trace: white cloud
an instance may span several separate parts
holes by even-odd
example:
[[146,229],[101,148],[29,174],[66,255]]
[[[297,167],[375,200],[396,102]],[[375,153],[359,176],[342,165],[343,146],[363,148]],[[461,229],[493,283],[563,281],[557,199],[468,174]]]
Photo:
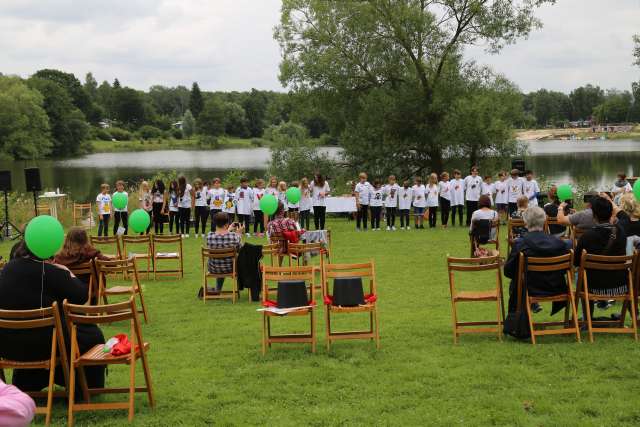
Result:
[[[280,55],[279,48],[272,35],[279,18],[280,0],[45,0],[0,0],[0,71],[7,74],[29,75],[41,68],[57,68],[72,72],[82,79],[87,71],[92,71],[98,80],[112,80],[116,77],[125,85],[145,89],[154,84],[189,86],[195,80],[206,90],[247,90],[251,88],[282,90],[277,78]],[[484,54],[481,48],[468,49],[468,56],[488,64],[514,81],[526,92],[543,87],[566,91],[589,82],[608,88],[628,89],[631,81],[640,80],[640,69],[631,65],[632,34],[640,31],[640,0],[559,0],[556,5],[543,8],[539,14],[544,23],[544,29],[533,32],[528,40],[522,40],[495,56]]]

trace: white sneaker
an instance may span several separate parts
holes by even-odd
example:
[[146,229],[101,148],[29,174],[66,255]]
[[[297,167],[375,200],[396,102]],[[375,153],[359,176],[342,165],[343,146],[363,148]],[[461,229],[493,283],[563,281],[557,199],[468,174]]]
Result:
[[251,234],[250,233],[246,233],[246,237],[251,237]]
[[184,239],[185,238],[185,234],[181,234],[181,238]]
[[190,237],[189,234],[186,234],[186,238],[189,238]]
[[408,226],[407,225],[406,230],[410,230],[411,228],[412,227]]
[[396,227],[394,226],[392,226],[391,229],[392,231],[396,231]]
[[386,231],[390,231],[391,229],[388,225],[386,228]]

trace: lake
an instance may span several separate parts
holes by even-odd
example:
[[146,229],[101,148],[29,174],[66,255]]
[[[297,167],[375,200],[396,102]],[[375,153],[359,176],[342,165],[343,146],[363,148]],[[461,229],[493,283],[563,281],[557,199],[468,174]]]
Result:
[[[43,186],[50,191],[58,188],[62,191],[71,193],[76,200],[89,200],[94,198],[101,183],[106,182],[112,185],[119,178],[132,183],[150,177],[159,171],[176,171],[192,179],[196,177],[210,178],[223,175],[231,169],[240,169],[252,176],[263,175],[270,157],[269,148],[251,148],[208,151],[159,151],[120,153],[100,153],[72,159],[32,161],[0,162],[0,169],[12,171],[14,189],[25,191],[23,168],[28,167],[40,167]],[[526,158],[526,167],[554,182],[569,183],[574,179],[586,182],[595,188],[609,188],[620,170],[632,177],[640,173],[640,141],[624,140],[595,141],[529,141],[529,154]],[[322,148],[332,156],[339,156],[340,149],[335,147]],[[460,161],[451,163],[458,167]]]

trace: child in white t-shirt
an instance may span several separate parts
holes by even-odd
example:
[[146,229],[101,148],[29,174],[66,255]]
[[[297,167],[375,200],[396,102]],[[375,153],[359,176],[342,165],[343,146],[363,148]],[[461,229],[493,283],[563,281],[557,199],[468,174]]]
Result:
[[362,171],[359,175],[359,181],[356,185],[354,190],[356,199],[357,209],[357,218],[356,223],[357,231],[360,231],[362,223],[362,229],[366,231],[367,229],[367,219],[369,208],[372,188],[370,183],[367,180],[367,174]]
[[229,224],[235,222],[236,214],[236,201],[235,186],[229,185],[225,193],[225,197],[222,211],[228,214]]
[[499,215],[501,219],[502,224],[506,223],[505,222],[508,210],[508,201],[507,194],[508,190],[506,180],[506,172],[501,170],[498,174],[498,181],[494,184],[495,200],[495,204]]
[[251,236],[249,232],[250,228],[251,217],[253,209],[254,195],[252,189],[248,186],[249,180],[245,177],[240,178],[240,185],[235,192],[236,208],[239,223],[244,226],[247,236]]
[[420,177],[416,177],[414,182],[414,186],[412,187],[413,203],[413,208],[414,220],[416,229],[424,229],[423,222],[423,218],[424,212],[426,205],[426,187],[422,184],[422,180]]
[[276,196],[279,202],[283,204],[285,213],[286,212],[288,212],[288,205],[286,196],[287,186],[286,182],[284,181],[280,181],[277,188],[278,192],[277,196]]
[[183,175],[178,178],[178,185],[179,193],[178,191],[179,223],[180,234],[181,234],[183,238],[189,238],[190,223],[191,217],[191,212],[195,205],[195,192],[191,184],[187,183],[186,179]]
[[492,206],[494,205],[493,196],[494,191],[495,193],[495,187],[493,183],[492,182],[492,177],[491,175],[488,175],[484,176],[483,181],[481,185],[481,195],[487,195],[489,198]]
[[169,224],[169,232],[173,234],[174,223],[177,235],[179,232],[179,217],[178,194],[179,190],[177,180],[170,181],[168,198]]
[[537,181],[533,177],[533,172],[529,170],[525,172],[526,179],[524,182],[524,188],[523,192],[529,201],[529,207],[533,207],[538,206],[538,197],[540,193],[540,189]]
[[478,208],[478,201],[480,197],[482,181],[482,179],[479,175],[479,170],[477,166],[473,166],[470,171],[470,175],[465,178],[464,181],[466,212],[466,220],[467,226],[471,226],[471,219],[472,215]]
[[309,230],[310,224],[310,215],[312,207],[311,190],[309,184],[308,178],[303,177],[300,182],[301,197],[299,204],[299,222],[302,229]]
[[510,172],[511,177],[506,180],[507,190],[507,196],[509,215],[510,216],[517,210],[517,206],[518,200],[523,195],[524,191],[524,184],[522,179],[519,175],[519,170],[514,168]]
[[451,206],[451,183],[449,180],[449,175],[446,171],[441,173],[440,177],[440,181],[438,185],[439,195],[439,203],[441,210],[441,222],[443,228],[447,228],[449,217],[450,210]]
[[396,231],[395,224],[396,213],[398,205],[398,195],[400,188],[396,181],[396,177],[393,175],[388,176],[388,183],[383,189],[384,200],[386,217],[387,225],[387,231]]
[[212,181],[208,191],[208,196],[210,212],[211,222],[211,232],[215,232],[215,223],[214,218],[217,213],[222,212],[224,205],[226,190],[221,187],[221,179],[216,177]]
[[113,235],[116,235],[121,223],[124,230],[123,234],[126,235],[128,232],[128,194],[125,190],[125,184],[123,180],[118,180],[115,185],[116,191],[113,195],[114,198],[117,194],[123,194],[127,201],[127,204],[123,208],[119,208],[113,207],[114,223],[113,231]]
[[138,195],[140,208],[142,209],[149,215],[150,221],[145,233],[149,234],[151,228],[153,208],[153,196],[151,192],[151,187],[147,181],[142,181],[140,185],[139,193]]
[[207,221],[210,214],[210,210],[207,202],[208,196],[208,189],[204,186],[203,182],[199,177],[193,182],[195,198],[194,226],[196,238],[199,237],[199,230],[201,224],[202,236],[204,239],[205,233]]
[[451,212],[452,226],[455,226],[456,218],[456,214],[458,214],[459,220],[459,226],[463,226],[463,217],[464,195],[464,180],[462,179],[461,172],[457,169],[453,169],[453,177],[454,177],[451,181],[450,189],[451,199],[451,205],[452,209]]
[[[260,207],[260,201],[265,193],[264,187],[265,183],[263,179],[257,179],[254,186],[253,191],[254,195],[253,204],[253,210],[254,224],[253,231],[255,236],[260,237],[264,236],[265,228],[265,222],[264,215]],[[257,232],[259,228],[260,232]]]
[[98,236],[108,236],[109,222],[111,214],[112,208],[112,201],[110,193],[109,195],[110,186],[104,182],[100,187],[100,192],[96,198],[96,203],[98,214],[99,221],[98,232]]
[[413,191],[408,180],[405,180],[402,187],[398,190],[398,208],[400,220],[400,229],[410,230],[410,210],[412,205],[413,195]]
[[380,231],[380,222],[382,210],[383,202],[383,196],[384,192],[380,180],[376,179],[372,187],[370,197],[369,204],[371,212],[371,229],[374,231]]
[[[297,203],[291,203],[291,202],[287,197],[286,200],[286,206],[288,210],[288,217],[293,219],[298,222],[298,216],[300,203],[299,199]],[[288,188],[299,188],[299,182],[297,181],[293,181],[292,183],[291,181],[291,186]]]
[[330,187],[324,176],[318,173],[314,176],[314,180],[310,183],[314,217],[314,225],[316,230],[325,230],[326,210],[326,199],[330,193]]
[[426,206],[428,210],[428,219],[430,228],[435,228],[436,224],[438,204],[439,193],[438,178],[437,174],[433,173],[429,177],[429,181],[426,190]]

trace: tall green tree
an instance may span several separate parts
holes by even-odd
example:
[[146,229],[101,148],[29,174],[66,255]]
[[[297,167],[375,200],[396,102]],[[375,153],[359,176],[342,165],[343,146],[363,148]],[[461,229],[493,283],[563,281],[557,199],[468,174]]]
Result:
[[629,121],[629,115],[633,102],[632,94],[627,91],[608,90],[606,96],[604,103],[594,108],[593,116],[597,123],[602,124],[620,123]]
[[638,35],[634,35],[633,37],[634,45],[633,56],[635,57],[635,61],[634,64],[640,66],[640,34]]
[[104,111],[106,118],[113,119],[112,98],[112,88],[108,81],[104,80],[98,87],[96,93],[96,102]]
[[268,103],[266,95],[260,91],[253,88],[243,103],[243,107],[245,111],[249,136],[254,137],[261,137],[263,134],[265,126],[265,119]]
[[586,120],[590,118],[595,107],[603,103],[605,98],[604,91],[599,86],[595,86],[588,84],[575,89],[570,93],[569,97],[571,101],[573,112],[573,120]]
[[221,136],[225,131],[225,114],[224,105],[222,101],[216,97],[214,97],[207,100],[202,111],[197,118],[197,127],[198,133],[213,137]]
[[18,77],[0,76],[0,159],[34,159],[43,157],[51,153],[51,146],[49,120],[46,112],[43,107],[44,98],[37,90],[30,88]]
[[[542,24],[534,16],[535,9],[552,0],[447,0],[435,2],[424,0],[371,0],[365,1],[283,0],[280,23],[274,32],[283,52],[279,75],[282,84],[294,90],[307,90],[323,104],[325,112],[343,117],[343,132],[356,137],[348,138],[358,145],[344,144],[347,155],[364,144],[369,147],[367,160],[380,153],[374,149],[382,139],[394,148],[394,155],[388,159],[391,167],[408,165],[416,174],[431,166],[436,169],[442,169],[445,152],[450,144],[443,138],[443,124],[456,96],[462,96],[461,91],[451,89],[446,79],[461,76],[462,65],[461,58],[464,47],[473,44],[486,44],[491,52],[497,52],[506,44],[511,44]],[[374,133],[367,126],[371,121],[365,114],[382,111],[387,113],[385,127],[377,126]]]
[[85,77],[85,82],[83,87],[85,91],[89,97],[91,101],[95,102],[97,97],[98,84],[92,73],[88,72]]
[[114,84],[111,96],[111,106],[113,115],[116,120],[131,127],[136,128],[144,124],[145,124],[145,116],[147,112],[143,96],[142,94],[134,89],[126,87],[122,88],[116,88]]
[[225,132],[227,135],[245,138],[248,134],[247,121],[244,109],[238,104],[234,102],[224,102],[225,126]]
[[85,114],[89,113],[91,108],[91,101],[87,93],[82,86],[80,81],[76,78],[74,74],[52,69],[43,69],[36,72],[33,77],[49,80],[57,84],[66,90],[75,106]]
[[189,109],[187,109],[183,116],[182,121],[182,129],[184,136],[188,138],[192,136],[196,133],[196,122],[194,117]]
[[88,126],[84,115],[73,103],[71,97],[63,87],[53,81],[46,79],[32,76],[27,82],[29,86],[39,91],[44,96],[44,101],[43,106],[48,116],[51,129],[51,133],[53,145],[51,154],[55,156],[67,156],[79,154],[84,150],[83,146],[88,137]]
[[189,101],[189,108],[194,116],[197,120],[204,107],[204,100],[201,91],[197,82],[194,82],[191,89]]

